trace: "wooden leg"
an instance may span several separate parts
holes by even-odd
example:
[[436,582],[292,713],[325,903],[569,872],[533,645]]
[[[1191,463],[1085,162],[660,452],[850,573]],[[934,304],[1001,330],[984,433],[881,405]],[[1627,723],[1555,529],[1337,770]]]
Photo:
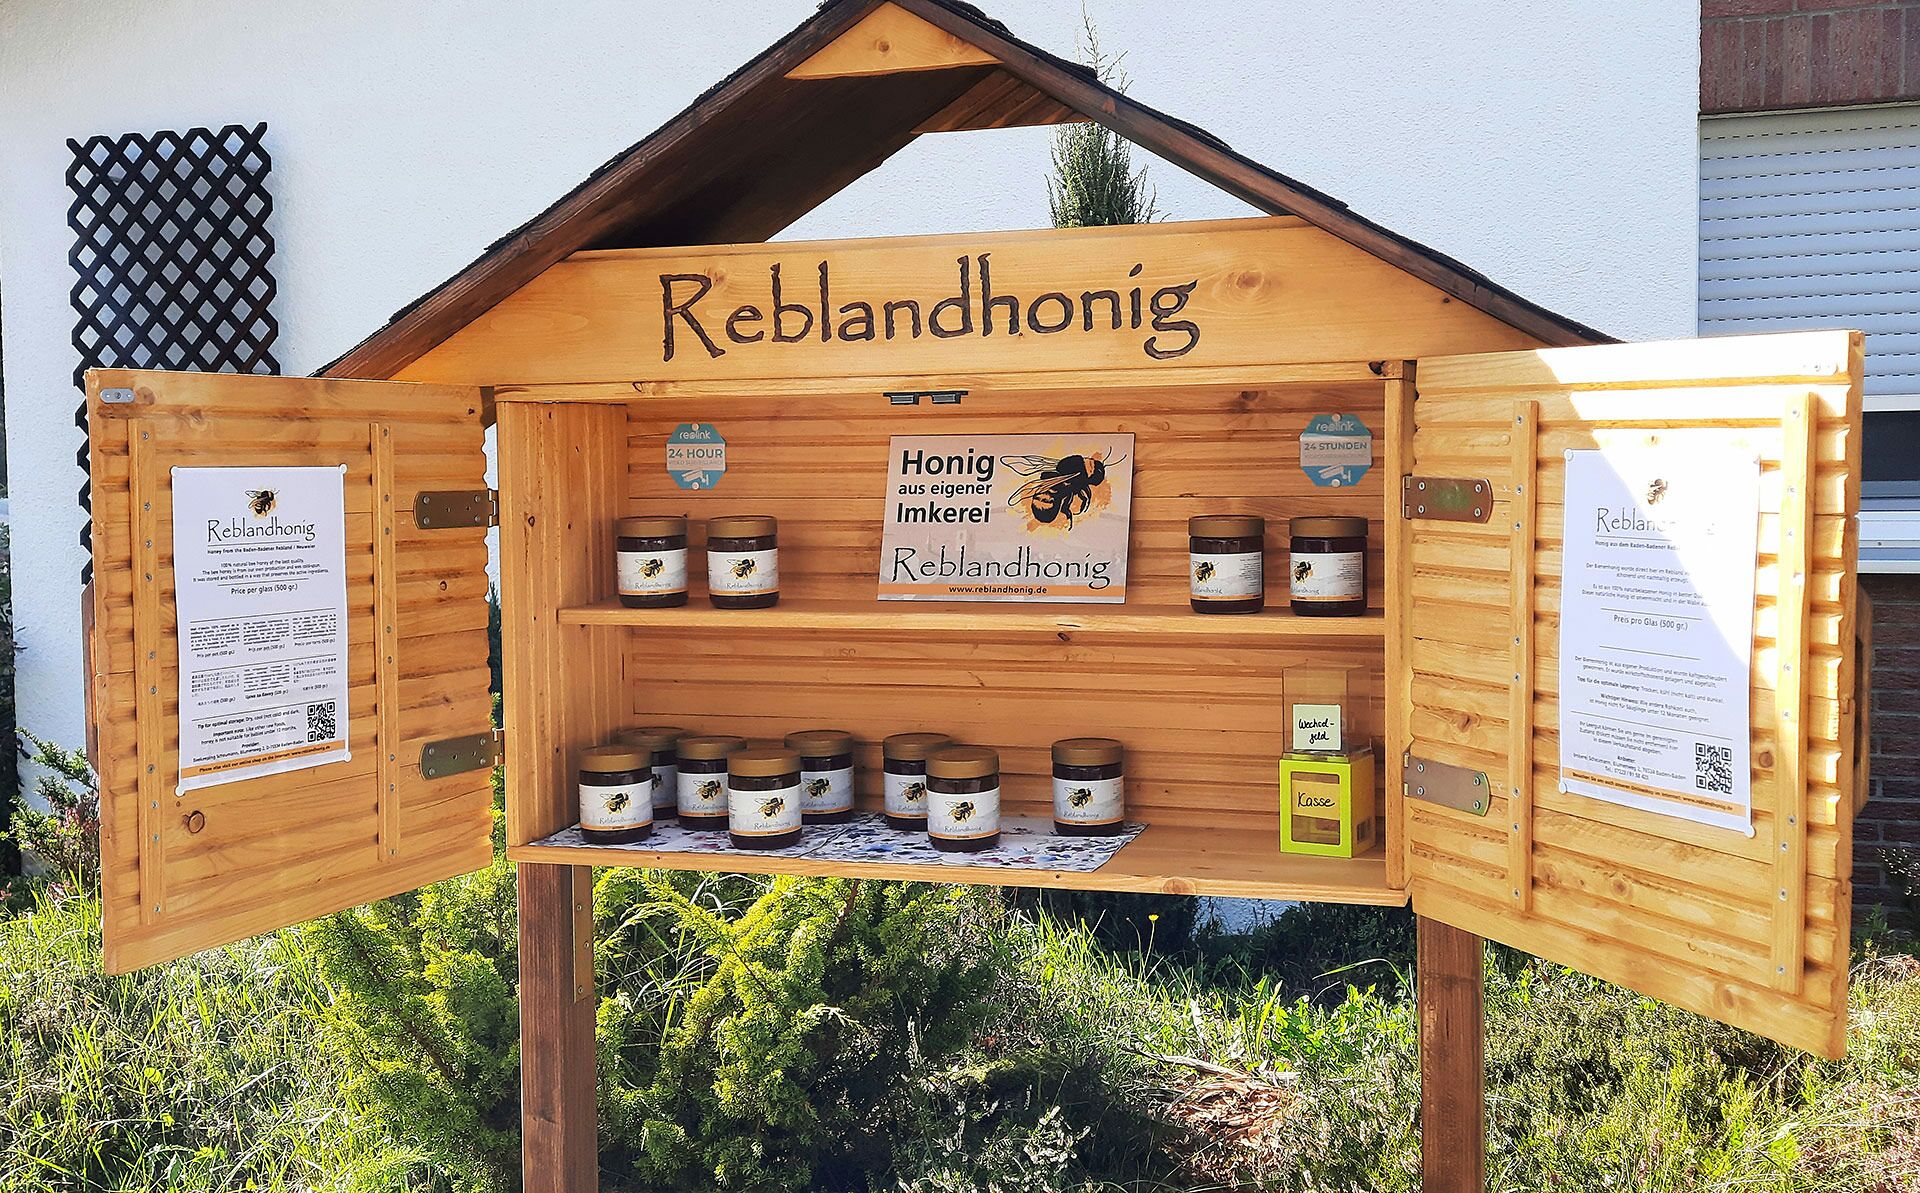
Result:
[[1484,942],[1477,935],[1422,917],[1417,920],[1417,975],[1420,1036],[1423,1193],[1484,1193],[1486,1182],[1484,1098]]
[[523,1174],[524,1193],[598,1193],[595,1016],[592,963],[591,867],[523,863],[518,868]]

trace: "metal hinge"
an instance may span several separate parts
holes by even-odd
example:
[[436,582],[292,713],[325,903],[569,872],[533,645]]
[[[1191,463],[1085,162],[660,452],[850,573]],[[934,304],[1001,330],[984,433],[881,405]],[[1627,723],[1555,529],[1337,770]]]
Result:
[[498,728],[486,732],[432,741],[423,746],[420,759],[422,777],[429,780],[481,769],[490,769],[504,763],[504,732]]
[[495,490],[485,488],[472,490],[422,491],[416,495],[414,510],[416,525],[424,529],[490,527],[498,525],[498,498]]
[[1485,772],[1423,758],[1407,753],[1403,755],[1403,791],[1407,797],[1481,816],[1488,815],[1491,789]]
[[1461,522],[1486,523],[1491,517],[1492,492],[1490,483],[1484,479],[1419,476],[1408,475],[1402,478],[1402,517],[1408,521],[1417,518]]

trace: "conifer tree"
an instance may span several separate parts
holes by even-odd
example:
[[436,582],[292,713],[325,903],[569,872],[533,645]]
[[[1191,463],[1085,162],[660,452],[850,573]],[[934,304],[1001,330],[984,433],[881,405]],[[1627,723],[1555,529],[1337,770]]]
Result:
[[[1130,142],[1096,122],[1062,124],[1055,128],[1051,154],[1053,173],[1048,182],[1050,212],[1055,227],[1113,226],[1151,222],[1157,217],[1156,194],[1147,181],[1145,167],[1133,169]],[[1102,81],[1124,92],[1127,80],[1118,56],[1110,58],[1102,54],[1094,26],[1083,10],[1084,40],[1080,48],[1083,59]]]

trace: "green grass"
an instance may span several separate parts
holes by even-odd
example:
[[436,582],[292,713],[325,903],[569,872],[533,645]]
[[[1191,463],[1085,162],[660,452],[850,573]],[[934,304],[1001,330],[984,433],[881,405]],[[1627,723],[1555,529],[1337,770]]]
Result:
[[129,1191],[325,1190],[357,1193],[401,1189],[419,1157],[375,1128],[359,1107],[338,1092],[346,1083],[349,1059],[313,1049],[314,1030],[303,1008],[324,996],[309,957],[291,938],[271,936],[122,978],[100,971],[99,906],[93,899],[71,897],[41,901],[22,915],[0,921],[0,1189],[10,1193]]
[[[1316,981],[1304,954],[1276,964],[1272,940],[1196,957],[1108,951],[1087,928],[1007,909],[979,922],[998,972],[989,1013],[964,1052],[911,1074],[913,1096],[933,1111],[903,1129],[889,1169],[872,1173],[873,1188],[911,1193],[1110,1193],[1231,1188],[1406,1193],[1418,1188],[1417,1023],[1403,973],[1390,962],[1362,964]],[[459,1179],[433,1157],[427,1132],[399,1140],[405,1125],[365,1099],[371,1058],[317,1047],[316,1024],[341,1003],[301,934],[278,934],[122,978],[100,973],[97,903],[70,895],[0,923],[0,1191],[111,1190],[409,1191],[450,1187]],[[1849,1056],[1820,1061],[1561,968],[1497,950],[1487,975],[1490,1188],[1500,1193],[1604,1189],[1670,1193],[1891,1193],[1920,1189],[1920,962],[1903,955],[1867,958],[1855,970]],[[668,994],[682,986],[697,960],[648,917],[603,925],[608,987]],[[1349,935],[1399,942],[1395,926],[1367,919]],[[1316,921],[1316,933],[1338,933],[1336,917]],[[1339,964],[1366,960],[1334,948]]]
[[[1855,969],[1848,1056],[1839,1062],[1818,1060],[1563,968],[1498,949],[1487,978],[1489,1187],[1499,1193],[1602,1189],[1689,1193],[1749,1190],[1872,1193],[1920,1189],[1920,962],[1902,955],[1868,960]],[[1297,995],[1250,971],[1102,952],[1082,933],[1040,922],[1011,930],[1006,965],[1034,985],[1029,1024],[1035,1036],[1095,1067],[1112,1105],[1152,1108],[1160,1121],[1203,1130],[1162,1139],[1191,1186],[1408,1192],[1419,1185],[1417,1020],[1401,976],[1388,969],[1382,987],[1336,987],[1318,998]],[[1264,1112],[1258,1131],[1207,1106],[1209,1090]],[[1247,1075],[1233,1079],[1143,1054],[1199,1060]]]

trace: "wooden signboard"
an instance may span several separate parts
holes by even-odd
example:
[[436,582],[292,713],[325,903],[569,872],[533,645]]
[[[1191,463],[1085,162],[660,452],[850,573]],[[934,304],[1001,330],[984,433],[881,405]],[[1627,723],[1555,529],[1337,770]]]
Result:
[[401,373],[404,378],[486,385],[779,379],[1071,370],[1079,374],[1170,366],[1244,366],[1404,357],[1434,352],[1533,346],[1533,339],[1297,218],[1273,217],[1127,227],[574,253],[480,317]]

